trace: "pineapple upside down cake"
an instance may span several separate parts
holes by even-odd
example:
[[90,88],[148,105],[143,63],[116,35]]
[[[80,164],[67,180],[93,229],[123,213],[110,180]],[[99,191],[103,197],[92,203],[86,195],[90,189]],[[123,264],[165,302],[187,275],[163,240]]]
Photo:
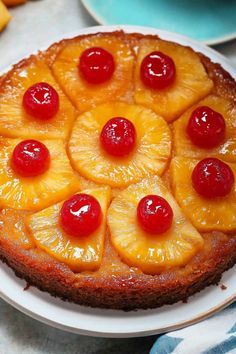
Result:
[[179,44],[162,40],[158,37],[116,31],[76,37],[55,44],[45,51],[21,61],[0,78],[0,257],[21,277],[31,284],[51,294],[82,305],[128,310],[139,308],[151,308],[182,301],[207,286],[219,282],[223,272],[236,263],[236,82],[219,64],[213,63],[205,56]]

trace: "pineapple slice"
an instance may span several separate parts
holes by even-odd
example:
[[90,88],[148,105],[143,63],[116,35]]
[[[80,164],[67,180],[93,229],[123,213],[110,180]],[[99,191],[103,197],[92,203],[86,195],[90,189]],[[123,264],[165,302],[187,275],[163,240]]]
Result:
[[[173,124],[174,138],[174,146],[176,155],[185,156],[185,157],[201,159],[210,154],[210,155],[224,160],[230,162],[236,162],[236,107],[234,103],[223,98],[215,95],[210,95],[196,105],[192,107],[187,111]],[[192,112],[199,106],[208,106],[214,110],[218,112],[224,117],[226,125],[226,130],[225,139],[223,143],[216,147],[211,149],[207,149],[201,148],[193,144],[186,131],[187,125]]]
[[[143,104],[151,108],[166,119],[169,122],[175,119],[189,107],[199,100],[206,96],[210,92],[213,87],[213,83],[209,78],[197,54],[193,52],[190,48],[184,47],[177,44],[165,41],[152,39],[142,39],[140,44],[135,72],[135,102],[139,104]],[[172,58],[176,67],[176,79],[173,85],[162,90],[152,90],[146,87],[142,82],[140,78],[140,67],[144,57],[154,51],[160,51]]]
[[[0,101],[0,134],[10,137],[35,138],[41,138],[45,139],[50,138],[56,138],[65,139],[68,135],[75,117],[75,110],[58,85],[51,74],[50,70],[41,57],[37,58],[33,56],[28,59],[15,66],[6,76],[6,77],[1,84]],[[38,82],[46,82],[55,88],[59,95],[59,111],[52,119],[45,121],[38,120],[26,113],[22,105],[22,99],[25,92],[28,88]]]
[[[111,241],[119,255],[128,265],[140,268],[143,272],[151,274],[157,274],[170,268],[174,267],[183,266],[200,250],[203,245],[203,240],[201,236],[185,217],[178,206],[176,202],[163,183],[160,177],[156,176],[149,179],[145,179],[139,183],[130,186],[119,194],[113,201],[108,211],[108,223],[111,235]],[[137,206],[140,200],[145,196],[150,194],[155,194],[164,197],[172,207],[174,215],[173,223],[170,229],[163,234],[157,235],[151,235],[142,230],[137,221],[136,212]]]
[[44,208],[52,204],[62,200],[79,188],[80,186],[68,159],[63,141],[47,140],[41,140],[47,147],[50,152],[51,160],[49,169],[43,174],[36,177],[21,177],[16,174],[11,167],[11,156],[15,146],[23,139],[16,139],[0,138],[0,208],[10,208],[30,210],[36,210]]
[[0,0],[0,32],[5,28],[11,19],[11,16],[9,12],[3,2]]
[[99,228],[90,235],[82,238],[70,236],[63,231],[59,224],[59,214],[63,203],[59,203],[30,216],[26,219],[26,223],[37,246],[58,260],[67,264],[72,270],[77,271],[95,270],[100,266],[102,259],[105,238],[106,226],[106,216],[107,210],[110,200],[110,187],[102,187],[102,188],[86,190],[81,192],[92,195],[99,201],[103,215],[103,219]]
[[[131,49],[122,39],[117,36],[103,34],[102,36],[98,35],[89,36],[82,39],[77,39],[73,40],[60,52],[52,66],[53,72],[56,78],[79,111],[85,111],[90,109],[98,104],[108,101],[123,95],[130,89],[131,85],[133,66],[133,57]],[[111,79],[103,84],[93,85],[89,84],[80,76],[78,66],[80,56],[84,50],[91,47],[102,47],[111,53],[114,58],[116,67],[113,75]]]
[[35,247],[34,241],[29,234],[24,222],[25,217],[29,215],[30,212],[26,211],[10,209],[2,209],[0,212],[0,238],[7,238],[17,243],[21,247],[25,249],[30,249]]
[[[132,183],[136,182],[149,175],[156,174],[162,174],[167,164],[171,150],[171,137],[169,128],[166,122],[152,111],[141,106],[135,105],[130,105],[119,102],[112,102],[112,103],[101,105],[92,110],[85,113],[78,117],[73,128],[71,138],[69,142],[69,152],[73,166],[82,176],[97,183],[103,184],[107,184],[113,187],[124,187]],[[99,137],[102,129],[106,122],[114,116],[124,117],[130,120],[135,126],[137,136],[135,149],[128,156],[117,158],[107,154],[100,145]]]
[[[198,162],[198,160],[194,160],[182,157],[175,157],[171,163],[171,181],[176,199],[186,215],[198,230],[205,232],[216,230],[217,231],[227,232],[236,231],[236,183],[234,186],[228,196],[208,199],[203,197],[196,192],[192,185],[191,175],[194,168]],[[233,171],[236,179],[236,164],[229,164]]]

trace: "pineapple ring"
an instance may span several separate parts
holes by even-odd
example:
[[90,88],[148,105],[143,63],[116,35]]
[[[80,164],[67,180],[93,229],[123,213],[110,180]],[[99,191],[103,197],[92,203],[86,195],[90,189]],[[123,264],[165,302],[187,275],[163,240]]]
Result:
[[[173,197],[157,175],[149,179],[145,179],[138,183],[130,186],[119,194],[113,201],[108,211],[108,223],[110,231],[111,242],[122,259],[130,266],[137,267],[147,274],[157,274],[172,267],[184,266],[199,250],[203,245],[203,239],[199,233],[185,217]],[[160,235],[151,235],[145,232],[139,225],[137,221],[137,207],[140,200],[145,196],[151,194],[156,194],[166,199],[172,208],[174,215],[172,226],[169,230]]]
[[79,181],[78,181],[67,157],[63,141],[47,140],[42,140],[48,149],[50,153],[51,160],[49,169],[43,174],[36,177],[20,177],[15,173],[11,167],[11,159],[12,153],[15,147],[22,139],[15,139],[1,138],[0,143],[0,208],[11,208],[29,210],[36,210],[41,209],[64,199],[80,187]]
[[[142,39],[140,43],[135,71],[135,102],[149,107],[162,116],[169,122],[175,119],[193,104],[207,95],[213,87],[213,83],[208,76],[201,62],[199,57],[194,51],[189,48],[177,45],[177,44],[161,40],[149,39]],[[161,90],[151,90],[144,85],[140,77],[140,68],[142,61],[146,55],[154,51],[160,51],[172,58],[175,64],[176,70],[176,77],[175,81],[171,86]]]
[[[196,192],[192,185],[191,175],[194,168],[199,161],[183,157],[175,157],[171,163],[171,181],[176,199],[186,215],[197,229],[203,232],[214,231],[231,232],[236,230],[236,183],[229,194],[223,197],[213,198],[204,198]],[[236,182],[236,164],[229,164],[234,174]]]
[[[84,177],[101,184],[107,184],[113,187],[123,187],[136,182],[147,176],[155,174],[161,175],[166,167],[171,151],[171,137],[170,130],[166,122],[152,111],[144,107],[136,105],[130,105],[119,102],[112,102],[112,103],[101,105],[92,110],[85,113],[78,117],[74,125],[69,143],[69,152],[72,163],[75,169]],[[137,137],[135,150],[127,156],[120,158],[110,156],[101,148],[99,139],[101,131],[106,122],[115,115],[129,119],[135,125]]]
[[[18,137],[36,139],[40,138],[47,139],[53,138],[66,139],[71,128],[71,126],[75,118],[75,109],[62,91],[52,75],[49,68],[43,59],[32,56],[14,67],[6,77],[1,84],[0,99],[0,134],[9,137]],[[59,109],[56,115],[49,120],[45,121],[39,120],[27,114],[24,109],[22,103],[23,96],[27,89],[38,82],[45,82],[51,85],[57,92],[59,96]]]
[[[131,48],[119,37],[111,35],[95,35],[79,40],[77,39],[73,40],[66,45],[59,54],[52,66],[53,73],[58,81],[61,85],[68,96],[80,112],[88,110],[97,105],[112,99],[117,96],[121,96],[131,89],[132,85],[133,62],[134,60]],[[102,84],[93,85],[86,82],[80,75],[78,67],[79,59],[84,50],[85,50],[91,47],[100,47],[108,51],[113,55],[115,62],[115,70],[111,79]]]
[[[209,154],[213,157],[219,158],[229,162],[236,162],[236,128],[235,124],[236,118],[236,107],[234,103],[221,97],[214,95],[210,95],[196,105],[192,107],[187,111],[173,124],[174,130],[174,146],[176,155],[197,159],[205,158]],[[212,109],[220,113],[224,117],[226,125],[225,139],[220,145],[216,147],[211,149],[207,149],[201,148],[193,144],[186,131],[187,125],[192,112],[199,106],[208,106]]]
[[76,237],[70,236],[62,230],[58,223],[60,211],[63,204],[63,202],[53,205],[45,209],[26,218],[26,223],[37,246],[45,251],[56,259],[67,264],[73,271],[94,270],[100,267],[102,259],[106,228],[106,215],[111,195],[110,187],[102,187],[97,189],[91,189],[80,192],[94,196],[100,204],[103,216],[100,226],[90,235],[86,237]]

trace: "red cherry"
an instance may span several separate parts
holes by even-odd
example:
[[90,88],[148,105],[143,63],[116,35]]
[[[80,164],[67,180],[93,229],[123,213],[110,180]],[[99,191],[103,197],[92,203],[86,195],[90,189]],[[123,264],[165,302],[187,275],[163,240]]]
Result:
[[212,148],[219,145],[224,139],[225,133],[225,121],[222,115],[209,107],[206,106],[202,106],[195,109],[192,113],[187,126],[187,132],[192,142],[196,145],[200,147],[207,148]]
[[114,117],[107,122],[104,126],[101,132],[100,137],[100,141],[103,148],[110,154],[116,156],[123,156],[129,154],[133,149],[135,145],[136,139],[136,131],[134,126],[132,122],[125,118],[121,117]]
[[140,71],[141,79],[146,86],[152,89],[163,89],[169,86],[174,82],[176,75],[176,71],[174,61],[168,56],[161,52],[155,51],[146,56],[142,61]]
[[59,97],[57,91],[50,85],[44,82],[40,82],[30,87],[25,93],[23,97],[23,106],[26,112],[30,115],[38,119],[43,120],[48,120],[55,116],[58,111],[59,107]]
[[37,176],[42,174],[49,168],[50,160],[50,155],[49,151],[46,146],[42,143],[38,141],[34,140],[24,140],[17,145],[14,149],[12,156],[12,160],[11,161],[12,167],[16,173],[24,177],[32,177]]
[[140,224],[144,231],[153,234],[160,234],[165,232],[171,227],[173,219],[173,212],[171,207],[167,201],[163,198],[159,196],[155,195],[148,195],[143,198],[140,201],[137,208],[137,217]]
[[221,197],[226,196],[230,192],[232,187],[234,183],[234,175],[231,169],[227,164],[220,160],[216,158],[207,158],[200,161],[195,167],[192,173],[192,181],[194,189],[202,196],[208,198]]
[[79,70],[83,77],[88,83],[93,84],[100,84],[105,82],[109,80],[112,76],[114,72],[115,68],[115,63],[112,55],[106,50],[102,48],[98,47],[93,47],[85,50],[80,57],[79,64]]
[[65,232],[72,236],[78,237],[83,236],[88,236],[98,228],[101,222],[102,218],[102,213],[100,205],[98,201],[93,196],[86,194],[77,194],[65,201],[62,207],[60,213],[60,222],[62,227]]

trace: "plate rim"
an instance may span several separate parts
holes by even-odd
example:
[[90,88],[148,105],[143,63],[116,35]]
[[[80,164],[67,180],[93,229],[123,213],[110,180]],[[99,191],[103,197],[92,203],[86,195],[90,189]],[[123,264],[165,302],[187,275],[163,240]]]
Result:
[[[142,330],[136,331],[132,331],[132,330],[124,332],[120,329],[119,331],[104,331],[84,328],[72,327],[70,325],[57,322],[47,317],[38,314],[32,311],[25,306],[20,305],[15,298],[10,297],[9,294],[0,291],[0,297],[8,303],[25,314],[48,325],[68,332],[91,336],[117,338],[123,338],[145,336],[152,335],[174,330],[188,326],[198,322],[208,317],[227,306],[236,300],[236,293],[230,296],[212,308],[199,314],[198,315],[187,320],[182,321],[172,326],[170,325],[160,328],[152,328],[148,327]],[[159,30],[151,27],[135,26],[130,25],[126,26],[112,25],[114,26],[99,26],[87,27],[80,29],[77,31],[69,32],[63,35],[57,35],[50,39],[42,48],[25,55],[29,55],[38,52],[38,50],[44,50],[52,44],[62,39],[69,38],[79,35],[91,33],[116,31],[117,30],[123,30],[128,33],[135,32],[146,34],[158,34],[161,38],[171,40],[178,43],[191,46],[193,48],[205,54],[213,60],[215,60],[233,76],[236,78],[236,69],[231,64],[229,60],[217,52],[213,49],[208,47],[202,43],[176,33],[167,31]],[[2,72],[9,70],[9,66],[3,70]],[[15,280],[16,275],[13,275]]]
[[[96,12],[91,5],[91,3],[87,0],[80,0],[82,4],[86,10],[95,21],[99,24],[103,26],[110,26],[109,21],[108,21],[101,15],[96,13]],[[199,41],[204,44],[209,45],[216,45],[225,43],[233,40],[236,39],[236,31],[234,32],[232,32],[226,35],[220,36],[214,39],[204,40]],[[125,25],[120,25],[123,26],[131,26],[133,25],[123,24]]]
[[[236,294],[229,297],[230,298],[222,302],[208,311],[201,314],[186,321],[182,321],[172,326],[167,326],[156,329],[146,329],[141,331],[131,332],[104,332],[78,328],[73,327],[56,322],[44,316],[38,315],[32,311],[22,306],[18,303],[0,291],[0,298],[24,314],[42,323],[66,332],[88,336],[100,337],[105,338],[129,338],[142,337],[161,334],[180,329],[193,325],[206,319],[227,307],[233,303],[236,299]],[[40,291],[39,289],[36,290]]]

